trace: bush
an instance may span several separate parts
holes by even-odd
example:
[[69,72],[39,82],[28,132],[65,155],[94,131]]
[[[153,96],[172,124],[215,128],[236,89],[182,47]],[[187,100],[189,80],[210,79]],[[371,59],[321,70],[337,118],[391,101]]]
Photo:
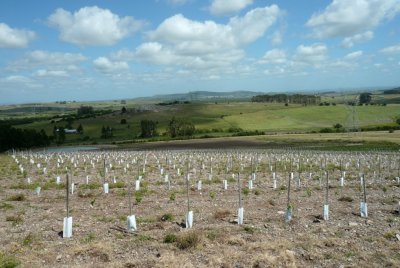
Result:
[[173,243],[177,241],[177,236],[174,234],[167,234],[164,238],[164,243]]
[[170,213],[166,213],[168,214],[165,214],[161,217],[161,221],[169,221],[171,222],[175,219],[174,218],[173,214]]
[[127,120],[125,119],[121,119],[120,124],[127,124]]
[[4,253],[0,252],[0,267],[8,268],[12,268],[16,267],[21,263],[13,256],[9,256]]
[[196,248],[200,241],[200,236],[197,232],[193,231],[189,231],[180,235],[176,240],[176,244],[179,249],[183,250],[191,248]]
[[353,198],[348,196],[343,196],[339,198],[338,201],[347,202],[353,202]]

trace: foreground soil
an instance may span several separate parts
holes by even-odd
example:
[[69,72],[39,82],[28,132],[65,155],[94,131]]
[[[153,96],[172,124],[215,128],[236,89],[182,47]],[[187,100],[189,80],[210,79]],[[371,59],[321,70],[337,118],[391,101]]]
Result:
[[[398,208],[400,189],[395,178],[398,174],[399,154],[345,154],[301,152],[280,152],[236,150],[232,151],[127,152],[122,151],[68,154],[17,155],[15,159],[8,155],[0,155],[0,263],[18,264],[22,267],[400,267],[400,219]],[[66,167],[76,187],[70,199],[70,214],[73,218],[73,237],[62,238],[63,219],[66,214],[65,195]],[[133,233],[126,232],[126,218],[129,214],[128,181],[132,186],[140,173],[143,177],[141,190],[132,196],[132,212],[137,218],[137,231]],[[244,209],[244,225],[237,225],[238,189],[236,171],[241,173],[241,188],[246,189],[253,170],[257,158],[257,172],[253,190],[240,191]],[[357,159],[362,159],[367,182],[368,218],[360,217],[360,201],[363,196],[360,185]],[[291,185],[291,200],[294,216],[292,221],[285,223],[288,181],[292,162],[300,167],[300,184],[297,171]],[[185,229],[184,221],[187,208],[186,159],[191,159],[189,187],[190,208],[194,214],[194,227]],[[323,220],[322,213],[326,190],[320,163],[326,160],[324,169],[330,171],[329,194],[330,220]],[[339,160],[348,163],[345,186],[339,186]],[[277,188],[273,189],[272,168],[277,170]],[[109,194],[103,193],[102,185],[104,180],[110,184]],[[103,177],[103,159],[107,160],[109,172]],[[164,181],[165,173],[171,177],[169,191]],[[228,189],[224,190],[221,183],[225,178],[228,182]],[[61,185],[54,183],[56,176],[61,176]],[[37,185],[42,187],[39,196],[34,192]],[[198,180],[202,180],[202,190],[197,190]],[[63,163],[57,168],[57,159],[63,159]],[[85,184],[87,174],[90,178],[89,186]],[[214,170],[210,178],[210,162]],[[146,171],[141,170],[146,160]]]

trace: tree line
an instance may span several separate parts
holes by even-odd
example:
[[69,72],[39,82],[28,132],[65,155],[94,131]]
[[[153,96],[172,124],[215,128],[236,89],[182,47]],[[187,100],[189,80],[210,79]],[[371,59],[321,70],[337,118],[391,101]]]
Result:
[[251,101],[254,102],[261,102],[280,103],[284,103],[289,104],[287,103],[299,104],[310,105],[314,105],[318,104],[321,100],[321,97],[316,95],[311,95],[295,94],[291,95],[287,94],[277,94],[271,95],[265,94],[267,95],[259,95],[252,97]]
[[9,125],[2,125],[0,128],[0,150],[1,152],[12,149],[30,149],[28,148],[47,146],[50,144],[51,139],[46,133],[43,129],[38,131],[31,129],[20,129],[12,127]]

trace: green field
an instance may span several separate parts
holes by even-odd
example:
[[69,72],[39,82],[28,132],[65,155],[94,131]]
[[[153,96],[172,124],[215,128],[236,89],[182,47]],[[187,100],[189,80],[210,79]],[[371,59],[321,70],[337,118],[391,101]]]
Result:
[[[188,118],[200,132],[197,136],[207,135],[216,137],[230,135],[228,132],[229,128],[240,128],[246,131],[260,131],[270,133],[303,133],[315,131],[317,132],[323,128],[330,128],[337,123],[349,128],[355,127],[369,127],[387,125],[395,125],[394,121],[400,116],[400,104],[389,104],[385,106],[349,106],[341,104],[328,106],[305,106],[291,104],[287,106],[280,104],[241,102],[180,104],[164,106],[149,104],[128,103],[124,105],[114,102],[110,102],[105,105],[93,105],[96,109],[105,108],[115,110],[109,114],[90,118],[77,120],[72,123],[75,128],[81,123],[85,131],[83,135],[67,134],[67,143],[74,143],[78,142],[88,143],[95,142],[100,143],[116,141],[126,141],[136,139],[140,133],[140,121],[144,119],[150,119],[158,122],[158,130],[161,140],[169,121],[173,116],[181,118]],[[51,120],[41,120],[33,123],[17,126],[22,128],[43,129],[51,136],[54,125],[63,126],[66,121],[52,123]],[[106,140],[100,139],[102,125],[114,128],[114,137]],[[121,106],[125,106],[129,111],[125,114],[121,114]],[[120,124],[121,119],[127,119],[127,125]],[[84,136],[88,136],[84,142],[83,141]],[[80,107],[75,103],[73,107]]]

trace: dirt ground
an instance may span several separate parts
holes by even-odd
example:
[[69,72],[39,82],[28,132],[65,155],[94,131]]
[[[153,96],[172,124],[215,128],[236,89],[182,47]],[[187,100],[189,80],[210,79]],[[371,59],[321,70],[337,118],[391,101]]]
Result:
[[[0,155],[0,267],[6,263],[29,267],[400,267],[400,217],[399,213],[400,189],[397,180],[400,155],[392,153],[342,153],[238,149],[234,150],[115,151],[69,153]],[[73,234],[71,238],[62,238],[63,219],[66,215],[65,190],[67,173],[75,185],[74,193],[70,194],[69,212],[73,219]],[[369,217],[360,217],[360,201],[364,197],[358,173],[364,173]],[[132,211],[137,221],[137,232],[127,232],[126,218],[130,214],[128,182],[133,192],[131,197]],[[188,207],[186,178],[189,172],[189,205],[194,214],[193,228],[185,228],[185,217]],[[293,219],[289,222],[284,221],[287,208],[290,172],[294,173],[291,182],[289,203],[293,209]],[[237,225],[237,211],[239,206],[239,191],[244,210],[244,225]],[[322,218],[323,205],[327,198],[330,208],[328,221]],[[133,190],[137,176],[142,176],[140,191]],[[106,195],[102,189],[104,180],[109,183],[110,191]],[[341,169],[346,172],[344,187],[340,186]],[[326,175],[323,171],[328,171],[329,186],[326,198]],[[252,179],[254,188],[247,189],[254,172],[257,178]],[[165,181],[165,173],[170,177],[170,190]],[[273,188],[273,174],[276,170],[276,189]],[[59,185],[54,181],[58,175],[62,179]],[[34,192],[37,186],[42,187],[39,195]],[[223,189],[224,178],[228,184],[228,190]],[[198,180],[202,180],[202,190],[198,189]],[[108,169],[104,178],[104,160]],[[236,174],[240,174],[240,192]],[[89,184],[85,183],[89,175]]]

